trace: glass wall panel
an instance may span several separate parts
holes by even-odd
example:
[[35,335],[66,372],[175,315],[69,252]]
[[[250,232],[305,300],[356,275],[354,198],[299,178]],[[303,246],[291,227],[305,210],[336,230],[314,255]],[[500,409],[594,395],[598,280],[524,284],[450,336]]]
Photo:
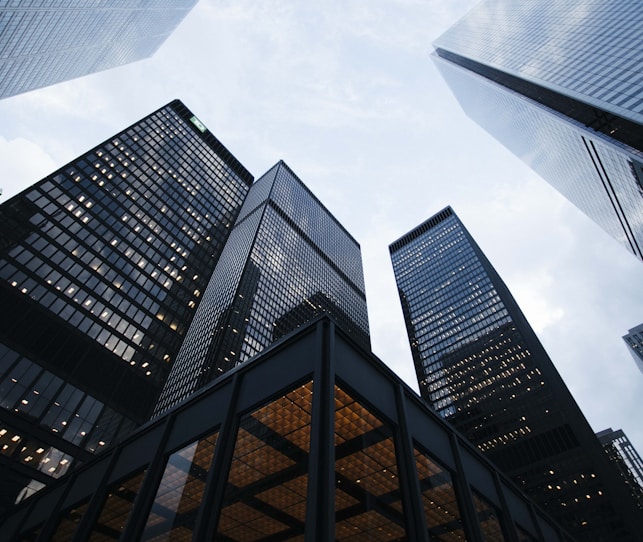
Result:
[[60,521],[55,531],[50,539],[51,542],[69,542],[72,538],[87,508],[89,501],[85,501],[61,513]]
[[405,520],[401,497],[392,430],[368,410],[336,386],[335,391],[335,476],[336,482],[335,499],[336,519],[335,536],[337,541],[358,540],[398,541],[406,539]]
[[305,525],[308,458],[310,445],[310,430],[312,403],[312,381],[241,418],[216,537],[217,541],[249,542],[273,536],[274,540],[303,541]]
[[425,517],[431,541],[449,542],[466,540],[465,534],[451,476],[447,470],[425,454],[415,449],[414,451],[416,467],[419,479]]
[[199,440],[170,455],[149,516],[141,540],[191,540],[197,513],[202,499],[206,477],[211,465],[218,433],[216,432]]
[[97,521],[89,537],[89,542],[117,541],[122,533],[138,493],[146,471],[142,471],[119,483],[112,485],[109,489],[108,494]]
[[519,542],[536,542],[536,538],[531,535],[526,531],[519,526],[516,525],[517,532],[518,534],[518,538]]
[[485,542],[503,542],[505,541],[497,509],[491,504],[474,492],[472,492],[473,496],[474,504]]

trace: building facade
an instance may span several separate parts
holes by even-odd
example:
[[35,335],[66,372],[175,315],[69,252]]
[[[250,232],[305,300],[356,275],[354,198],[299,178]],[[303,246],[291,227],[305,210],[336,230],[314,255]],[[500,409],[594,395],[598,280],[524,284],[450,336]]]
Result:
[[0,5],[0,99],[149,57],[157,50],[194,6],[198,0],[117,0],[97,1],[75,0],[2,0]]
[[203,302],[190,328],[155,410],[158,414],[187,397],[204,385],[258,353],[273,342],[321,312],[333,315],[368,349],[370,344],[360,245],[353,238],[296,176],[284,162],[279,162],[254,183],[245,201],[220,260],[203,295]]
[[609,428],[598,433],[597,436],[609,458],[617,467],[625,481],[628,485],[633,496],[636,500],[639,508],[643,510],[643,460],[628,438],[622,430],[613,430]]
[[642,373],[643,371],[643,323],[627,331],[628,332],[623,338],[637,366]]
[[176,100],[119,133],[0,206],[0,469],[2,506],[13,504],[17,498],[63,474],[74,462],[82,461],[148,418],[252,182],[252,176],[182,103]]
[[6,539],[26,541],[140,540],[245,541],[349,541],[362,540],[424,542],[435,541],[560,542],[572,540],[512,483],[383,364],[328,318],[323,316],[222,376],[187,400],[42,493],[17,507],[0,525]]
[[554,518],[582,541],[635,540],[643,525],[643,516],[633,503],[628,490],[607,458],[594,434],[508,289],[453,211],[449,206],[389,246],[421,394],[440,416],[448,420]]
[[586,0],[580,3],[539,1],[525,3],[519,0],[485,0],[435,41],[434,61],[466,114],[525,162],[570,201],[637,257],[643,260],[643,76],[643,41],[640,34],[643,17],[638,0],[619,2],[618,9],[608,0]]

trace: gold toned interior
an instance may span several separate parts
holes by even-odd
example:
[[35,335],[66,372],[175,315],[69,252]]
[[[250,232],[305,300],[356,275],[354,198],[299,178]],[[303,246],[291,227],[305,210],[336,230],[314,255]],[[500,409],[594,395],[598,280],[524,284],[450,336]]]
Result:
[[312,406],[312,380],[245,416],[241,419],[216,536],[215,540],[250,542],[272,536],[275,540],[302,541],[305,527],[308,459],[310,444],[310,430]]
[[150,513],[146,524],[142,539],[147,541],[160,540],[187,541],[191,540],[197,513],[202,500],[206,477],[211,465],[218,433],[216,432],[199,440],[170,455]]
[[426,455],[414,449],[415,461],[419,479],[425,517],[428,530],[432,540],[448,542],[462,541],[466,540],[462,524],[461,517],[450,473],[437,463]]
[[335,493],[336,521],[335,540],[356,542],[364,540],[393,541],[406,539],[405,520],[401,497],[392,430],[376,416],[336,385],[335,390],[335,469],[336,489]]

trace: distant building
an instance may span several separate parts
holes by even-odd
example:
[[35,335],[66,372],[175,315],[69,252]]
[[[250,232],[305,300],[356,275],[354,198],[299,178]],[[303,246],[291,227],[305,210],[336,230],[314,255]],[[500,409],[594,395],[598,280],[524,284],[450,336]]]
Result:
[[413,542],[470,540],[485,541],[568,542],[572,540],[457,432],[434,413],[388,368],[325,316],[299,330],[195,393],[192,397],[22,505],[1,520],[0,528],[6,540],[119,540],[126,542],[145,540],[242,541],[272,540]]
[[389,246],[421,394],[441,416],[450,422],[553,517],[581,541],[635,541],[643,530],[643,515],[632,499],[629,490],[605,455],[599,442],[507,287],[453,211],[449,206]]
[[370,349],[369,332],[360,246],[355,240],[283,162],[279,162],[254,183],[248,195],[219,262],[203,295],[202,307],[197,313],[155,410],[157,414],[184,399],[209,382],[260,352],[278,338],[293,330],[321,312],[329,313],[339,319],[364,347]]
[[249,173],[182,103],[176,100],[100,144],[0,206],[0,436],[0,510],[67,471],[75,462],[84,462],[115,439],[147,421],[253,179]]
[[611,0],[585,0],[581,2],[554,2],[543,0],[484,0],[435,41],[435,63],[466,113],[532,168],[570,201],[637,257],[643,260],[643,76],[643,41],[641,37],[643,11],[639,0],[623,0],[616,6]]
[[144,2],[133,0],[103,0],[97,3],[85,0],[13,0],[0,2],[0,99],[149,57],[157,50],[194,6],[198,0],[148,0]]
[[619,471],[630,488],[632,495],[636,500],[640,509],[643,510],[643,460],[622,430],[618,430],[614,431],[610,428],[597,433],[597,437],[603,446],[610,459],[617,467]]
[[627,345],[630,352],[636,364],[641,372],[643,372],[643,324],[641,324],[631,329],[630,329],[623,339]]

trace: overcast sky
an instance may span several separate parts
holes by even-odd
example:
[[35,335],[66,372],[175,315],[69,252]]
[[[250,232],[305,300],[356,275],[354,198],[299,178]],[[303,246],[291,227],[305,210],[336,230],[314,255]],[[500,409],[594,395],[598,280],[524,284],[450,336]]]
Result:
[[5,200],[100,142],[173,99],[179,97],[257,178],[282,158],[362,245],[373,351],[415,390],[417,386],[388,252],[387,245],[447,205],[452,206],[510,288],[595,431],[621,427],[643,453],[643,379],[620,337],[643,320],[643,265],[464,115],[430,61],[431,42],[474,5],[475,0],[328,0],[322,3],[287,0],[202,0],[152,59],[0,101],[0,202]]

